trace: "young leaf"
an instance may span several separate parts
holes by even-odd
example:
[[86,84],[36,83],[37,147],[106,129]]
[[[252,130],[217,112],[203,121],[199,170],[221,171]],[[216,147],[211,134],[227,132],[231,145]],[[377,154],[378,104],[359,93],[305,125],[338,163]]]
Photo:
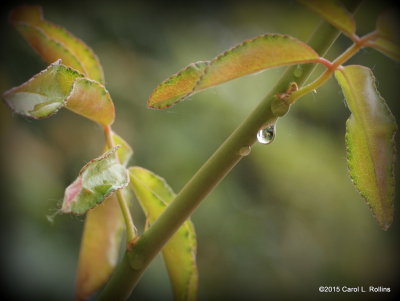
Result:
[[103,125],[109,125],[114,121],[115,113],[113,103],[109,94],[105,87],[99,83],[86,78],[81,74],[75,70],[60,63],[60,61],[56,61],[47,68],[23,84],[10,90],[5,92],[3,96],[7,103],[16,113],[36,119],[48,117],[54,114],[64,106],[77,113]]
[[[195,300],[197,292],[197,288],[198,276],[196,264],[196,239],[193,225],[188,219],[172,237],[164,247],[162,252],[172,284],[175,300]],[[170,202],[175,198],[175,194],[165,181],[165,180],[153,173],[143,168],[136,167],[129,168],[131,180],[131,186],[145,213],[149,223],[153,223],[162,213]]]
[[128,163],[132,155],[133,155],[133,151],[129,144],[123,139],[120,136],[113,132],[112,135],[113,140],[115,145],[119,145],[120,146],[117,151],[117,155],[121,164],[125,166],[127,166]]
[[[77,277],[76,300],[84,300],[98,290],[108,280],[116,265],[122,236],[123,226],[123,218],[118,201],[115,194],[113,194],[107,198],[98,206],[88,211],[85,220],[84,230],[81,243],[78,267]],[[126,166],[133,152],[131,148],[119,135],[112,133],[112,137],[114,141],[115,145],[120,145],[116,153],[122,165]]]
[[394,136],[397,128],[394,117],[376,89],[374,76],[368,67],[354,65],[345,67],[334,73],[343,91],[347,104],[352,114],[346,123],[346,143],[349,171],[355,185],[369,205],[382,228],[386,230],[392,222],[393,218],[394,178],[393,169],[395,154]]
[[58,59],[62,59],[64,63],[68,66],[78,70],[88,77],[101,83],[104,83],[104,77],[101,65],[97,57],[91,49],[83,42],[65,29],[50,22],[46,21],[43,17],[42,9],[38,6],[22,5],[12,10],[10,14],[10,21],[31,46],[41,57],[45,61],[49,64]]
[[188,66],[163,82],[154,90],[148,101],[148,106],[155,108],[165,108],[173,105],[184,99],[190,95],[210,87],[215,86],[236,78],[258,72],[266,69],[285,65],[318,62],[320,57],[315,51],[306,44],[290,36],[273,34],[267,34],[245,41],[229,50],[226,51],[209,62],[198,62]]
[[384,54],[393,59],[400,62],[400,30],[399,32],[400,23],[397,15],[392,11],[386,11],[380,15],[377,21],[377,31],[379,35],[378,38],[368,43],[368,45],[375,48]]
[[127,171],[125,167],[118,163],[114,154],[117,150],[119,146],[117,146],[99,157],[90,161],[82,168],[78,177],[71,185],[66,188],[63,203],[61,210],[65,213],[69,213],[82,214],[86,213],[89,209],[93,208],[102,202],[110,195],[117,190],[125,187],[129,184],[129,179]]
[[333,0],[297,0],[302,4],[312,10],[341,31],[348,36],[351,37],[355,34],[356,28],[355,22],[351,14],[347,10],[339,1]]
[[98,206],[88,211],[85,221],[84,231],[83,233],[79,258],[76,289],[76,300],[82,300],[86,299],[99,289],[102,285],[106,283],[114,269],[118,261],[118,255],[123,228],[123,221],[121,212],[115,193],[107,198]]

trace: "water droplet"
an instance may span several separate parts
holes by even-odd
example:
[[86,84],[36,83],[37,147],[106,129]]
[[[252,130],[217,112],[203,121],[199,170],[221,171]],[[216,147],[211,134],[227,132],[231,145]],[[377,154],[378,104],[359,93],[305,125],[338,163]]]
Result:
[[249,146],[244,146],[240,148],[239,153],[241,156],[245,156],[249,155],[251,151],[251,147]]
[[317,94],[317,90],[315,89],[314,88],[312,92],[315,94]]
[[267,144],[271,143],[274,139],[275,135],[275,125],[270,125],[272,126],[269,126],[260,130],[257,134],[257,139],[259,143],[263,144]]
[[293,72],[293,76],[297,78],[301,77],[303,73],[303,69],[301,65],[297,65],[294,70]]

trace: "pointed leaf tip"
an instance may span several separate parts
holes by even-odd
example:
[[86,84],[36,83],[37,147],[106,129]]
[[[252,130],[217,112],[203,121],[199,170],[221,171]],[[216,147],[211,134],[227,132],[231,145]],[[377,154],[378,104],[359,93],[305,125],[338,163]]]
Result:
[[127,186],[129,182],[128,172],[123,165],[119,164],[115,156],[115,153],[120,146],[117,146],[97,158],[90,161],[82,168],[78,177],[71,185],[66,188],[63,203],[61,210],[65,213],[83,214],[96,206],[106,198],[117,190],[121,189]]
[[336,71],[335,75],[343,91],[349,108],[352,114],[346,123],[346,143],[349,171],[353,182],[370,207],[375,217],[383,229],[388,229],[393,219],[394,188],[395,184],[394,173],[395,148],[394,137],[397,127],[395,120],[385,102],[376,90],[375,79],[370,69],[365,66],[345,66],[342,70]]
[[[196,263],[196,236],[193,225],[188,219],[172,237],[164,247],[162,251],[164,259],[172,285],[175,300],[195,300],[197,295],[198,275]],[[175,194],[164,179],[155,174],[150,171],[140,167],[131,167],[129,169],[131,180],[131,186],[145,213],[147,219],[150,224],[154,222],[162,213],[170,202],[175,198]]]
[[200,61],[199,62],[193,63],[189,65],[180,71],[168,78],[155,88],[150,97],[148,101],[148,106],[152,108],[161,109],[169,107],[183,100],[189,96],[194,92],[194,89],[201,78],[203,76],[207,66],[208,66],[208,62]]

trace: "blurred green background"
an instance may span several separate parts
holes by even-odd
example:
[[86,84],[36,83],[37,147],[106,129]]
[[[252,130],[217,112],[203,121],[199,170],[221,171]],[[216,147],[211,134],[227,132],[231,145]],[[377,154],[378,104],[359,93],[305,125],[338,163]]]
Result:
[[[399,222],[397,196],[395,222],[386,233],[379,228],[367,206],[352,185],[347,172],[344,141],[345,122],[349,115],[337,83],[332,79],[315,93],[302,98],[278,124],[275,142],[269,146],[254,145],[252,151],[206,199],[192,217],[198,235],[198,263],[200,274],[199,300],[292,300],[296,298],[316,299],[344,297],[348,299],[381,300],[394,294],[320,294],[318,286],[383,286],[398,290]],[[166,178],[175,191],[179,190],[209,156],[250,112],[276,82],[283,69],[279,68],[233,81],[198,94],[178,106],[162,111],[146,109],[146,99],[158,83],[191,62],[210,59],[243,40],[268,32],[286,33],[305,41],[319,23],[319,18],[293,1],[151,2],[102,2],[83,0],[79,2],[34,2],[42,5],[47,19],[65,27],[92,47],[99,57],[104,68],[107,87],[113,98],[118,116],[113,128],[133,146],[135,153],[131,164],[143,166]],[[1,175],[1,198],[0,225],[1,237],[0,266],[2,294],[8,294],[18,300],[70,300],[73,296],[76,267],[84,217],[58,216],[52,224],[45,216],[55,212],[60,205],[65,187],[72,182],[85,162],[99,155],[104,143],[101,129],[93,123],[66,110],[49,119],[34,121],[15,116],[2,101],[0,105]],[[0,92],[21,84],[46,66],[7,22],[7,14],[12,5],[2,6],[1,17]],[[399,120],[399,65],[374,50],[364,49],[348,63],[368,65],[376,75],[378,88]],[[162,260],[158,258],[147,270],[131,300],[171,300],[171,290]],[[387,7],[385,1],[363,3],[356,18],[360,36],[373,29],[377,14]],[[334,58],[351,43],[341,36],[327,56],[328,60]],[[132,208],[137,226],[142,229],[144,219],[135,201]]]

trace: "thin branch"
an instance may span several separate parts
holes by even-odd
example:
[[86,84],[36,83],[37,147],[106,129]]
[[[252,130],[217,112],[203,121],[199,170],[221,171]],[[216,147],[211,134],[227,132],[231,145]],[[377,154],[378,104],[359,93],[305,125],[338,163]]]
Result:
[[[126,228],[127,238],[127,244],[131,241],[136,238],[136,231],[130,211],[129,206],[121,190],[117,190],[116,194],[118,201],[124,220]],[[104,126],[104,131],[107,147],[111,149],[115,146],[114,141],[112,137],[112,131],[111,126],[106,126],[105,128]],[[119,158],[116,152],[115,154],[116,160],[119,161]]]

